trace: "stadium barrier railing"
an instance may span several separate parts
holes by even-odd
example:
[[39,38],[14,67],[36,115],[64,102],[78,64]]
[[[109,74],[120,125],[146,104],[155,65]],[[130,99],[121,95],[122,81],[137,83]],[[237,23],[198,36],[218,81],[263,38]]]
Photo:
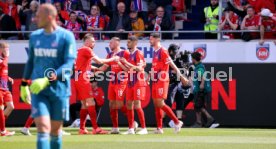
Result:
[[[182,30],[180,31],[173,30],[169,31],[161,31],[157,32],[160,33],[162,39],[162,34],[166,33],[169,34],[186,34],[184,33],[191,34],[195,34],[202,33],[200,34],[209,33],[217,33],[218,35],[218,40],[219,40],[223,39],[221,38],[223,33],[240,33],[261,32],[258,30],[221,30],[213,31],[195,30]],[[87,33],[99,34],[99,40],[103,40],[102,37],[102,35],[115,34],[130,34],[141,33],[145,34],[156,33],[155,31],[120,31],[122,32],[114,31],[71,31],[74,33],[78,33],[82,34]],[[0,31],[0,34],[26,34],[31,33],[34,31]],[[181,38],[175,38],[173,35],[171,39],[180,39],[181,41]]]

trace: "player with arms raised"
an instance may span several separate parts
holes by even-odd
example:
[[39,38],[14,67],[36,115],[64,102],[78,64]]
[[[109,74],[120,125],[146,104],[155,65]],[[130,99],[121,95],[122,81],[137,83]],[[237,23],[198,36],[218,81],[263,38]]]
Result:
[[[34,118],[37,129],[37,149],[58,149],[62,148],[62,137],[61,132],[63,121],[69,119],[69,97],[71,93],[70,77],[76,56],[76,45],[74,35],[70,32],[58,26],[56,21],[57,11],[53,5],[49,4],[42,4],[38,9],[36,17],[39,29],[33,32],[30,37],[29,44],[28,60],[25,67],[22,83],[20,89],[21,91],[20,96],[23,101],[28,102],[31,90],[32,117]],[[27,84],[27,80],[31,79],[32,81],[30,88]]]

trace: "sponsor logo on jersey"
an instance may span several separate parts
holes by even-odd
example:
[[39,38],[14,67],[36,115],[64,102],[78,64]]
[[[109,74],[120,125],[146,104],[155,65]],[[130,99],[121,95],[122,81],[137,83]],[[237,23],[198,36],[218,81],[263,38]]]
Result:
[[49,49],[39,48],[35,48],[34,51],[34,55],[38,57],[57,57],[57,49]]

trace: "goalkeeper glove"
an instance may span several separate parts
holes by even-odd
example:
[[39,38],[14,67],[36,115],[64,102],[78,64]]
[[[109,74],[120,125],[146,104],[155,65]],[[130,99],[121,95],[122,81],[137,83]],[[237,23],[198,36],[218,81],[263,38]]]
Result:
[[30,104],[31,104],[31,97],[30,93],[29,86],[27,86],[27,82],[23,81],[22,82],[22,83],[20,87],[20,96],[23,102]]
[[31,92],[34,94],[38,94],[47,87],[50,83],[48,78],[46,77],[42,78],[39,78],[34,80],[30,87]]

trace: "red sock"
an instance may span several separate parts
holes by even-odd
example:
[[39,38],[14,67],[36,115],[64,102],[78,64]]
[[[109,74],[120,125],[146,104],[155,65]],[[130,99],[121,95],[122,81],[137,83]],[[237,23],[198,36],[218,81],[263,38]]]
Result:
[[176,116],[173,112],[171,108],[169,106],[165,105],[162,107],[162,110],[173,120],[175,124],[178,124],[179,122],[178,118]]
[[157,125],[157,128],[162,128],[162,112],[161,108],[155,108],[155,112]]
[[88,112],[88,110],[86,109],[81,109],[80,112],[80,129],[84,130],[85,129],[86,119]]
[[131,110],[127,110],[127,116],[129,127],[130,128],[134,128],[134,124],[133,126],[134,122],[134,111],[132,108]]
[[122,113],[126,116],[127,116],[127,109],[126,105],[123,105],[120,110],[121,110]]
[[141,128],[145,128],[146,126],[145,121],[144,112],[142,108],[138,108],[140,109],[136,109],[137,114],[141,125]]
[[110,109],[110,114],[113,126],[113,128],[118,128],[118,110],[116,109]]
[[33,124],[34,120],[31,116],[29,116],[26,122],[24,127],[27,128],[31,128],[29,127]]
[[0,131],[4,131],[5,129],[5,120],[4,111],[2,110],[0,110]]
[[98,128],[97,121],[97,115],[96,110],[94,105],[92,106],[88,106],[88,111],[91,121],[93,128],[93,129],[97,129]]

